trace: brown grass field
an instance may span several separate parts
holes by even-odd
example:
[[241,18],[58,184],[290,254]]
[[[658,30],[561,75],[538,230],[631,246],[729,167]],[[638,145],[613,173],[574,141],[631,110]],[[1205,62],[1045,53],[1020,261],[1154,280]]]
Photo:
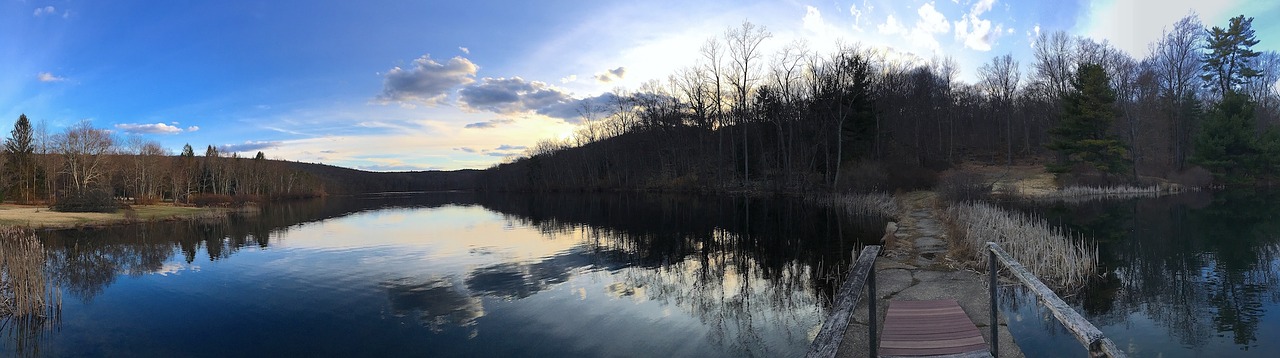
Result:
[[136,205],[129,209],[121,209],[114,213],[68,213],[53,211],[44,206],[5,204],[0,206],[0,225],[21,226],[36,229],[55,229],[107,225],[139,221],[154,221],[173,220],[224,215],[227,209],[217,208],[207,208],[185,207],[166,205]]

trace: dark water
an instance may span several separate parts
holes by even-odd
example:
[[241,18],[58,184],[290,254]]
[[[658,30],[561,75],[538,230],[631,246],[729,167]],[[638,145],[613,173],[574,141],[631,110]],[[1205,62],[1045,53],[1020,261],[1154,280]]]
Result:
[[[1142,357],[1226,356],[1239,357],[1280,357],[1280,196],[1279,192],[1237,192],[1193,193],[1155,198],[1067,205],[1063,204],[1026,208],[1039,213],[1054,223],[1097,239],[1105,274],[1080,294],[1065,299],[1123,349]],[[1047,320],[1029,297],[1013,293],[1007,308],[1015,338],[1028,356],[1084,356],[1083,348],[1055,321]]]
[[504,196],[453,193],[351,197],[265,207],[260,214],[216,222],[154,223],[106,229],[41,233],[51,261],[50,275],[65,294],[60,319],[36,328],[8,325],[3,328],[0,355],[208,357],[249,356],[537,356],[560,357],[599,356],[801,356],[822,322],[835,282],[848,265],[850,249],[881,235],[883,220],[852,220],[839,213],[791,200],[625,195]]

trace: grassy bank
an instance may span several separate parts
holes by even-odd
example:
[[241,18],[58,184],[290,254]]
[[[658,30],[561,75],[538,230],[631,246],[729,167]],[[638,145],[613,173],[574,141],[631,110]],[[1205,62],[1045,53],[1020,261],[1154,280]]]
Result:
[[127,209],[121,209],[113,213],[73,213],[53,211],[44,206],[34,206],[5,204],[0,206],[0,226],[15,226],[36,229],[60,229],[121,224],[134,222],[221,218],[234,209],[185,207],[166,205],[137,205]]

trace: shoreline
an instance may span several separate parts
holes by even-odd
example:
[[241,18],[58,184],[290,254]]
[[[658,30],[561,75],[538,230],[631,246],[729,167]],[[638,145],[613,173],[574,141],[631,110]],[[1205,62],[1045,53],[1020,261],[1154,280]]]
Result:
[[225,219],[230,213],[244,213],[258,211],[257,206],[248,206],[236,208],[218,207],[196,207],[174,206],[169,204],[137,205],[111,213],[88,212],[84,213],[54,211],[43,205],[23,205],[6,203],[0,205],[0,226],[12,226],[35,230],[66,230],[107,227],[149,222],[159,222],[193,220]]

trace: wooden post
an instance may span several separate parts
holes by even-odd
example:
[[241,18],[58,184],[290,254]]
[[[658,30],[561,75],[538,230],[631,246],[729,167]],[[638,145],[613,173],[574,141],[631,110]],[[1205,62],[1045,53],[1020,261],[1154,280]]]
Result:
[[1020,263],[1014,259],[997,244],[993,242],[988,242],[987,247],[991,254],[1009,269],[1010,273],[1015,277],[1025,286],[1038,296],[1039,302],[1049,309],[1055,318],[1076,337],[1081,344],[1094,355],[1113,357],[1127,357],[1125,353],[1116,347],[1113,342],[1104,336],[1102,332],[1084,318],[1067,304]]
[[[870,274],[874,271],[874,263],[880,251],[880,246],[873,245],[864,247],[856,262],[850,269],[836,296],[835,304],[814,341],[812,343],[806,356],[827,358],[836,356],[843,339],[853,311],[857,305]],[[873,347],[877,344],[873,341],[868,343]],[[872,309],[871,316],[876,315]]]
[[998,269],[995,252],[988,250],[989,270],[989,291],[990,313],[990,322],[989,320],[991,335],[991,353],[994,358],[999,358],[999,346],[998,342],[999,330],[997,316],[998,309],[997,294],[997,285],[998,281],[997,277]]
[[878,357],[877,326],[877,302],[878,298],[876,286],[876,275],[873,261],[871,269],[868,273],[867,280],[868,313],[869,335],[869,348],[870,357]]

